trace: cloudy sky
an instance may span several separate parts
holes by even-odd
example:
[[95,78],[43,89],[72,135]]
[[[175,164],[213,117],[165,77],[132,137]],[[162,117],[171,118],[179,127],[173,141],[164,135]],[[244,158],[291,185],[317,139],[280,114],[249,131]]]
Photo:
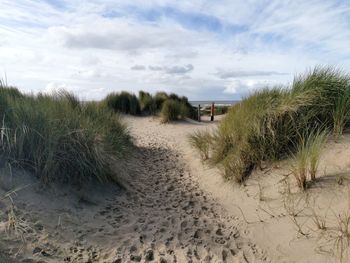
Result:
[[253,90],[269,85],[289,84],[294,75],[316,65],[336,65],[350,72],[350,1],[346,0],[193,0],[189,1],[179,0],[103,0],[48,0],[44,1],[0,0],[0,75],[3,79],[6,75],[8,84],[14,85],[27,92],[49,91],[60,88],[65,88],[74,92],[84,99],[99,99],[112,91],[129,90],[136,92],[141,89],[153,92],[160,90],[170,91],[185,95],[194,100],[219,99],[238,99]]

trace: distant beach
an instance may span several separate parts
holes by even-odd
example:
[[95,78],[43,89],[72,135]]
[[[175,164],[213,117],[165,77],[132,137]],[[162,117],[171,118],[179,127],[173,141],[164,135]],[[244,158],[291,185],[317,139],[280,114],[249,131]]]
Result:
[[202,101],[189,101],[191,105],[195,106],[202,105],[209,105],[213,102],[217,105],[233,105],[239,102],[239,100],[204,100]]

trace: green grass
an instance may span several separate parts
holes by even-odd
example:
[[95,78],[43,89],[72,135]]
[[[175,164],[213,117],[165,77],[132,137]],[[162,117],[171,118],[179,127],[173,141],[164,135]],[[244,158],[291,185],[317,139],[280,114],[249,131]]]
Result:
[[167,93],[165,92],[157,92],[154,96],[153,98],[155,102],[156,111],[158,111],[159,112],[162,108],[163,103],[167,100],[169,99],[169,97]]
[[2,121],[1,125],[0,150],[2,157],[10,162],[12,166],[23,168],[33,173],[45,183],[56,181],[67,182],[77,184],[83,184],[86,180],[97,179],[101,181],[113,181],[115,174],[109,169],[112,156],[120,157],[130,149],[131,143],[126,127],[115,113],[99,103],[81,103],[73,94],[63,91],[50,95],[40,94],[36,96],[32,95],[23,95],[16,89],[1,85],[0,90],[0,114]]
[[197,149],[201,156],[202,161],[203,160],[205,160],[209,159],[209,153],[210,155],[209,149],[210,151],[210,145],[212,141],[212,137],[210,133],[207,131],[198,131],[188,137],[189,141],[192,146]]
[[120,92],[122,93],[110,93],[104,100],[104,101],[108,107],[116,112],[117,112],[134,115],[138,115],[142,112],[141,111],[139,100],[135,95],[125,91]]
[[336,137],[338,137],[342,134],[344,129],[347,124],[350,117],[350,86],[348,86],[339,96],[336,100],[335,103],[334,108],[332,112],[333,120],[333,132]]
[[308,171],[310,175],[310,179],[315,180],[322,151],[326,142],[328,136],[328,132],[327,130],[319,131],[318,129],[318,131],[310,133],[308,139],[307,137],[306,146],[308,154]]
[[[350,98],[350,78],[348,74],[331,67],[316,67],[315,69],[295,77],[291,86],[267,88],[257,91],[245,98],[238,104],[231,107],[228,113],[212,136],[214,138],[210,144],[210,155],[209,162],[217,165],[223,169],[226,178],[234,178],[241,183],[261,162],[279,160],[293,156],[298,159],[303,159],[303,150],[299,144],[301,135],[310,140],[308,148],[313,148],[314,159],[310,163],[310,173],[314,174],[318,164],[319,150],[323,144],[323,139],[327,136],[321,135],[325,131],[330,131],[334,134],[339,135],[350,125],[350,108],[349,104]],[[312,142],[312,135],[315,130],[319,131],[318,140]]]
[[[187,97],[180,97],[174,93],[168,94],[165,92],[157,92],[153,97],[150,93],[143,91],[139,91],[139,96],[137,97],[133,94],[124,91],[120,93],[111,93],[107,95],[103,102],[109,108],[116,112],[127,114],[136,115],[161,115],[163,122],[167,122],[172,121],[186,117],[195,118],[196,114],[195,110],[192,106],[188,101]],[[177,110],[176,117],[172,116],[171,112],[175,112]],[[167,121],[165,115],[168,114],[169,118]]]
[[139,91],[139,98],[141,110],[141,112],[143,112],[147,114],[153,115],[157,112],[156,103],[151,94],[147,92],[141,91]]
[[295,178],[297,182],[298,187],[302,189],[306,189],[307,184],[308,164],[308,157],[309,152],[308,145],[310,145],[308,141],[303,138],[302,138],[298,144],[297,147],[296,153],[292,153],[292,159],[291,172]]
[[0,142],[0,153],[2,158],[9,162],[12,166],[23,168],[33,173],[45,183],[56,181],[67,182],[82,185],[86,180],[97,179],[101,181],[109,181],[114,179],[114,175],[110,168],[110,163],[114,162],[113,158],[121,158],[130,151],[132,144],[126,127],[122,122],[119,116],[119,112],[137,115],[141,113],[140,101],[144,110],[155,111],[156,102],[162,101],[160,108],[164,117],[167,113],[167,121],[181,119],[188,116],[188,102],[186,97],[181,98],[173,94],[169,96],[177,99],[170,99],[166,93],[157,93],[154,97],[147,93],[140,93],[140,100],[134,95],[127,92],[109,94],[102,102],[89,102],[83,103],[74,95],[65,91],[60,91],[50,95],[41,94],[35,95],[24,95],[16,88],[8,87],[0,81],[0,115],[1,119]]
[[188,115],[187,108],[185,104],[179,101],[172,99],[168,99],[163,103],[162,108],[160,114],[162,123],[166,123],[178,120],[183,119]]
[[230,107],[228,106],[215,106],[214,112],[215,110],[215,115],[222,115],[227,113]]
[[153,97],[155,105],[156,111],[159,111],[163,122],[176,121],[174,120],[182,119],[186,117],[196,119],[196,111],[189,102],[187,97],[183,96],[181,97],[173,93],[169,94],[162,92],[157,92]]

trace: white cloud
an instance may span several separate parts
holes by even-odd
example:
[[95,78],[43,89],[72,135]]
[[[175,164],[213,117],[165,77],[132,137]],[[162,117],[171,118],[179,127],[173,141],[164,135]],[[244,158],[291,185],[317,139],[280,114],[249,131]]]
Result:
[[275,81],[263,80],[241,80],[237,79],[230,82],[226,87],[224,91],[224,93],[231,94],[240,94],[245,95],[259,89],[267,87],[271,87],[277,84],[276,83]]
[[[88,16],[85,21],[76,21],[79,23],[72,26],[63,26],[53,27],[49,29],[51,35],[62,45],[68,48],[79,49],[100,49],[113,50],[125,52],[147,52],[147,50],[156,50],[160,48],[187,48],[208,41],[207,37],[197,33],[175,27],[164,26],[144,25],[140,23],[136,23],[127,18],[111,19],[107,19],[102,17]],[[90,23],[94,23],[94,28],[91,27]],[[194,41],[187,41],[190,39]]]
[[67,89],[67,85],[64,83],[59,83],[52,82],[48,83],[42,91],[42,92],[46,93],[51,94],[58,91],[62,89]]
[[98,57],[92,55],[88,55],[86,56],[85,56],[81,58],[81,62],[83,65],[87,65],[91,66],[96,65],[102,62],[100,60]]
[[265,76],[284,75],[286,75],[287,74],[282,72],[268,71],[238,71],[230,71],[219,69],[218,68],[218,72],[215,74],[222,79],[226,79],[244,77],[248,77]]
[[108,77],[108,74],[104,73],[99,70],[95,68],[96,69],[82,70],[78,70],[78,71],[73,73],[72,76],[74,78],[92,79],[96,79]]
[[130,68],[132,70],[144,70],[147,68],[145,66],[141,65],[135,65]]
[[[324,1],[320,0],[304,1],[254,0],[184,1],[158,0],[125,2],[121,0],[89,1],[64,1],[62,7],[58,8],[43,1],[13,1],[5,0],[0,2],[0,72],[6,72],[10,84],[19,86],[24,91],[45,91],[63,87],[86,99],[100,99],[109,92],[125,89],[135,92],[139,89],[154,91],[162,89],[187,95],[192,99],[206,98],[221,99],[237,98],[256,88],[277,83],[287,83],[291,81],[294,74],[318,64],[337,64],[350,72],[350,7],[347,1]],[[178,19],[164,15],[156,19],[147,19],[147,10],[157,10],[161,8],[176,10],[184,16]],[[221,32],[208,29],[214,23],[219,23],[225,29]],[[213,23],[206,27],[196,27],[196,23],[204,23],[211,18]],[[103,16],[108,11],[114,11],[120,14],[109,17]],[[242,31],[229,30],[235,26],[242,26]],[[138,8],[139,13],[133,11],[132,5]]]
[[164,67],[160,66],[149,66],[149,69],[153,71],[163,71],[164,69]]
[[167,67],[165,70],[166,73],[171,74],[183,74],[191,72],[194,68],[192,64],[187,64],[189,65],[181,66],[177,66]]
[[181,66],[177,65],[171,66],[154,66],[150,65],[148,68],[152,71],[162,71],[168,74],[178,74],[180,75],[188,73],[192,71],[193,71],[194,67],[192,64],[186,64],[188,65]]

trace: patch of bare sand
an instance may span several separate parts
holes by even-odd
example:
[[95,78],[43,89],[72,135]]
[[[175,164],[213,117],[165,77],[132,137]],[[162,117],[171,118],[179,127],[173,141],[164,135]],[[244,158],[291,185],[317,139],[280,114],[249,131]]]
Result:
[[[92,182],[83,189],[77,190],[63,186],[42,187],[31,175],[14,170],[12,174],[6,166],[0,171],[0,197],[4,196],[7,191],[14,188],[23,188],[9,198],[1,199],[0,232],[0,248],[2,260],[7,256],[18,262],[168,262],[270,262],[265,252],[248,238],[240,230],[242,224],[239,213],[230,214],[205,191],[201,188],[192,172],[186,164],[187,160],[181,152],[182,146],[176,136],[194,129],[198,125],[185,122],[173,125],[161,125],[158,120],[150,118],[135,118],[126,118],[139,149],[126,163],[116,160],[116,168],[125,189],[112,185],[102,186]],[[10,221],[12,230],[7,229]],[[186,138],[181,138],[181,143],[185,142]]]
[[235,224],[240,231],[244,233],[248,240],[256,244],[267,252],[272,262],[350,262],[349,252],[350,230],[350,202],[349,191],[350,169],[350,135],[345,136],[336,141],[332,140],[327,144],[322,156],[316,182],[315,181],[305,193],[296,188],[296,183],[289,170],[290,165],[289,160],[272,164],[265,164],[261,170],[254,171],[243,187],[223,180],[218,169],[208,167],[200,161],[199,156],[188,144],[187,135],[197,130],[215,129],[215,123],[203,122],[199,124],[194,122],[184,122],[165,125],[158,124],[157,120],[149,118],[130,118],[129,121],[135,133],[146,133],[166,141],[171,149],[176,149],[179,153],[187,168],[192,179],[208,195],[212,196],[216,202],[220,204],[229,215],[240,218]]

